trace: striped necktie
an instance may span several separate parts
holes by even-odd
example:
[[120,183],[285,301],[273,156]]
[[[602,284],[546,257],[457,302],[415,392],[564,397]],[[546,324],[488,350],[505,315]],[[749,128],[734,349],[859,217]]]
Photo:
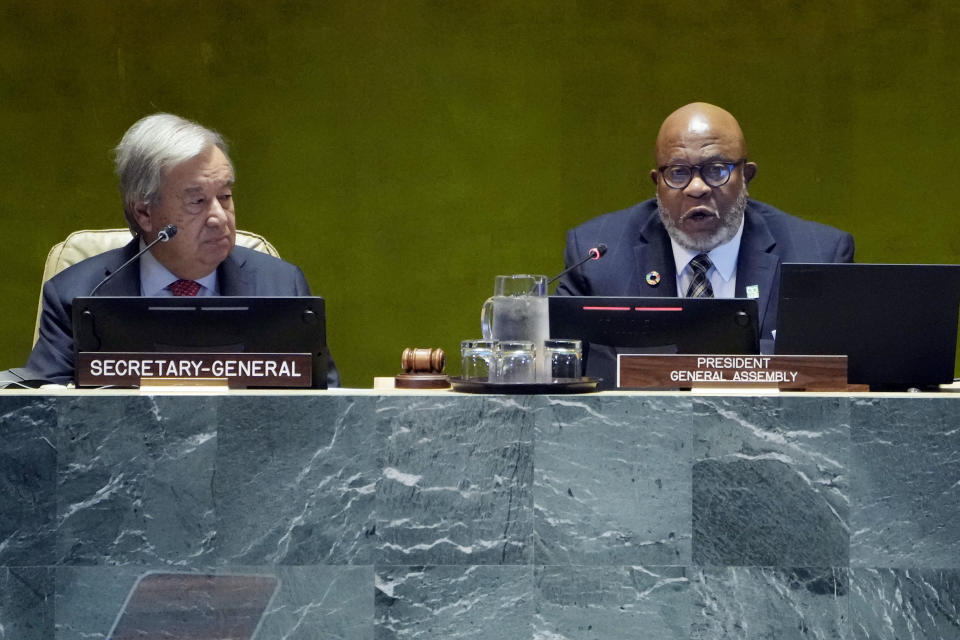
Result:
[[701,253],[694,257],[689,263],[693,272],[693,277],[687,290],[686,297],[703,297],[710,298],[714,297],[713,288],[706,274],[712,264],[709,258],[706,254]]

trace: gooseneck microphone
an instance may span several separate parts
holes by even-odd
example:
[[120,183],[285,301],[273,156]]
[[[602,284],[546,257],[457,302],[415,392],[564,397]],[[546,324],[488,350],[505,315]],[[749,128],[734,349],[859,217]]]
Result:
[[587,252],[587,255],[580,261],[564,270],[548,281],[547,286],[548,286],[566,274],[582,265],[588,261],[593,260],[597,260],[604,256],[607,251],[607,245],[601,242]]
[[166,242],[175,236],[178,230],[177,226],[173,224],[168,224],[158,232],[157,237],[134,256],[104,278],[90,293],[89,297],[94,296],[99,289],[116,275],[138,259],[155,245],[161,242]]

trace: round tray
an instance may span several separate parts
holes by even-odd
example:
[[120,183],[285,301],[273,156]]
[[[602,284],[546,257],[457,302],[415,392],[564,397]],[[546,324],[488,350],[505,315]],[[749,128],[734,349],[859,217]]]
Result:
[[550,382],[534,383],[504,383],[470,380],[466,380],[456,377],[451,377],[450,382],[453,390],[459,392],[481,394],[569,394],[588,393],[597,391],[598,380],[591,377],[554,379]]

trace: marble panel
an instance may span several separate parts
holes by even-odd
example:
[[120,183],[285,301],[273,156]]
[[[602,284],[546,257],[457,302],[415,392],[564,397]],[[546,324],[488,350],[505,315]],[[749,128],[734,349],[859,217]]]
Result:
[[141,576],[151,571],[151,568],[132,564],[126,564],[121,566],[64,566],[56,569],[55,613],[56,631],[56,640],[105,640],[122,611],[129,594]]
[[691,421],[695,423],[693,437],[695,462],[693,468],[693,563],[703,565],[770,566],[847,566],[849,557],[849,408],[846,402],[835,398],[742,397],[738,398],[694,399]]
[[531,620],[533,608],[533,569],[529,566],[456,565],[436,566],[379,566],[376,571],[376,590],[375,607],[377,640],[419,639],[456,640],[460,639],[481,640],[523,639],[531,637]]
[[63,401],[58,433],[57,564],[141,563],[181,565],[202,563],[212,556],[214,529],[212,486],[216,448],[216,405],[207,398],[187,396],[159,397],[74,397]]
[[374,509],[382,444],[386,437],[385,428],[376,421],[373,398],[305,395],[273,397],[227,397],[217,400],[220,425],[213,489],[216,508],[217,550],[220,561],[230,564],[372,564],[375,532]]
[[312,566],[278,566],[275,573],[279,580],[279,588],[264,617],[256,638],[281,638],[285,640],[313,640],[320,637],[326,640],[374,640],[374,571],[372,566],[316,565]]
[[691,613],[689,581],[684,567],[622,566],[561,566],[537,566],[535,576],[536,610],[534,620],[534,638],[548,640],[624,640],[640,638],[663,640],[689,640]]
[[377,498],[378,565],[437,564],[527,564],[532,560],[532,489],[534,425],[548,416],[542,399],[532,396],[427,396],[381,399],[377,409],[379,419],[391,427]]
[[54,574],[52,569],[44,567],[0,567],[0,639],[21,640],[48,640],[54,636]]
[[960,569],[877,569],[855,568],[851,570],[850,593],[850,620],[853,638],[875,640],[955,640],[960,637]]
[[56,436],[56,401],[50,398],[0,397],[0,566],[53,564],[56,516],[56,465],[57,461]]
[[691,518],[690,449],[691,426],[689,401],[660,397],[554,397],[549,399],[551,420],[538,422],[535,455],[536,563],[541,564],[682,565],[690,562]]
[[801,568],[711,567],[695,570],[690,576],[693,605],[692,621],[690,638],[697,640],[721,640],[725,639],[750,640],[768,639],[785,640],[830,640],[850,637],[847,621],[849,582],[848,568]]
[[853,404],[852,440],[853,454],[852,468],[854,496],[851,515],[851,567],[907,567],[960,568],[960,413],[957,402],[949,398],[861,398]]
[[0,396],[0,639],[105,639],[136,585],[178,585],[157,608],[133,606],[144,622],[159,616],[174,633],[204,616],[188,595],[193,588],[229,604],[236,624],[259,624],[256,638],[480,638],[602,640],[622,638],[960,639],[960,424],[955,399],[947,396],[703,396],[625,393],[600,396],[389,395],[306,393],[289,395],[144,396],[134,395]]

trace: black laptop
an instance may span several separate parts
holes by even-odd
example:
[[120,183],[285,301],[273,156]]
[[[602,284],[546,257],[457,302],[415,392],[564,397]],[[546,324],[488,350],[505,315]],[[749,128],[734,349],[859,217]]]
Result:
[[669,354],[755,354],[759,352],[757,301],[752,299],[728,298],[602,297],[553,296],[549,299],[550,337],[580,339],[583,343],[584,371],[587,376],[599,378],[601,389],[610,389],[616,386],[617,355],[644,353]]
[[848,379],[850,383],[867,384],[875,390],[925,389],[952,382],[954,374],[960,301],[960,265],[872,264],[816,264],[786,263],[781,266],[780,296],[775,348],[776,354],[844,354],[848,356]]
[[198,352],[253,353],[308,353],[312,355],[312,380],[314,388],[326,388],[328,355],[326,343],[324,299],[319,297],[116,297],[98,296],[74,298],[72,317],[76,352]]

